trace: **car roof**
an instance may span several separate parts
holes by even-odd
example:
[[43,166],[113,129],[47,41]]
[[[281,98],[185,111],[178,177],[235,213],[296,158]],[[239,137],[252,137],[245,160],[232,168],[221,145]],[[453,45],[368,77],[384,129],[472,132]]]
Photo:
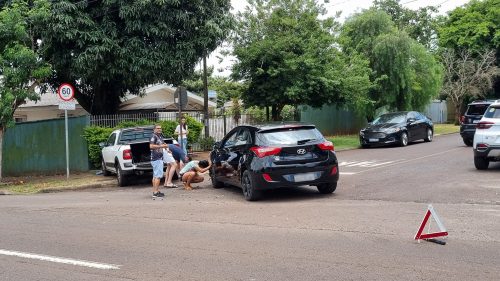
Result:
[[244,127],[256,129],[256,130],[261,131],[272,130],[286,128],[302,127],[317,128],[314,124],[299,122],[285,121],[287,122],[271,122],[259,124],[251,125],[241,125],[237,127]]
[[474,101],[468,104],[469,105],[474,105],[479,104],[483,105],[484,104],[488,105],[493,103],[496,101],[492,100],[478,100]]

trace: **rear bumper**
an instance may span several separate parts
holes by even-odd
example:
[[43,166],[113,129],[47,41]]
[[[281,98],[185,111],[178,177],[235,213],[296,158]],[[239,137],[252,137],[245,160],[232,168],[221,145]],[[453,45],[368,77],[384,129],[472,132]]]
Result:
[[488,158],[492,160],[500,160],[500,146],[489,146],[488,148],[479,150],[476,148],[473,149],[475,158],[476,157],[479,157]]
[[462,125],[460,128],[460,135],[461,135],[463,139],[473,140],[474,138],[475,133],[476,129],[475,125]]
[[[249,171],[255,188],[259,190],[266,190],[275,189],[283,187],[294,187],[308,185],[315,185],[332,183],[336,183],[339,178],[339,171],[337,163],[328,166],[310,167],[306,168],[302,167],[298,168],[270,168],[259,171]],[[267,174],[271,180],[266,180],[263,174]],[[299,177],[303,177],[300,180]]]

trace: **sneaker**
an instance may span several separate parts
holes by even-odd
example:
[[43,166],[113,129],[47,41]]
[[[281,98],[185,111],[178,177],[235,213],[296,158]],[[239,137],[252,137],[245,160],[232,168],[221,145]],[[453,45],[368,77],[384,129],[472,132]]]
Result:
[[158,193],[153,193],[152,197],[154,198],[159,197]]
[[164,193],[160,192],[158,192],[157,195],[157,197],[164,197],[165,196]]

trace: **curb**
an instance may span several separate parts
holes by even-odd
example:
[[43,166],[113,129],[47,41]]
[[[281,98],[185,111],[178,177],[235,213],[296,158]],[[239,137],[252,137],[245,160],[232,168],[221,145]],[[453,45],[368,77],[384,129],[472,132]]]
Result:
[[107,187],[116,187],[116,182],[112,180],[112,183],[110,182],[105,183],[91,184],[76,186],[65,186],[49,188],[42,189],[37,192],[38,193],[52,193],[68,191],[74,191],[90,189],[95,189]]

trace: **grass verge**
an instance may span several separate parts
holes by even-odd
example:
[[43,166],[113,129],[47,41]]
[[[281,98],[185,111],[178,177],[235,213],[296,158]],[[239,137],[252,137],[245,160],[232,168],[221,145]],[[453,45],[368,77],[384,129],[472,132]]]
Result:
[[19,177],[5,178],[1,184],[0,182],[0,193],[13,194],[30,194],[48,192],[59,190],[72,190],[84,187],[99,187],[103,184],[105,184],[113,178],[107,178],[90,173],[83,173],[79,174],[70,174],[69,180],[66,179],[66,175],[48,176],[33,176]]
[[434,134],[436,135],[449,134],[454,133],[458,133],[460,130],[460,126],[452,124],[434,124]]
[[343,150],[357,148],[360,146],[359,140],[359,136],[357,135],[340,135],[336,136],[329,136],[325,138],[333,143],[335,147],[335,150]]

